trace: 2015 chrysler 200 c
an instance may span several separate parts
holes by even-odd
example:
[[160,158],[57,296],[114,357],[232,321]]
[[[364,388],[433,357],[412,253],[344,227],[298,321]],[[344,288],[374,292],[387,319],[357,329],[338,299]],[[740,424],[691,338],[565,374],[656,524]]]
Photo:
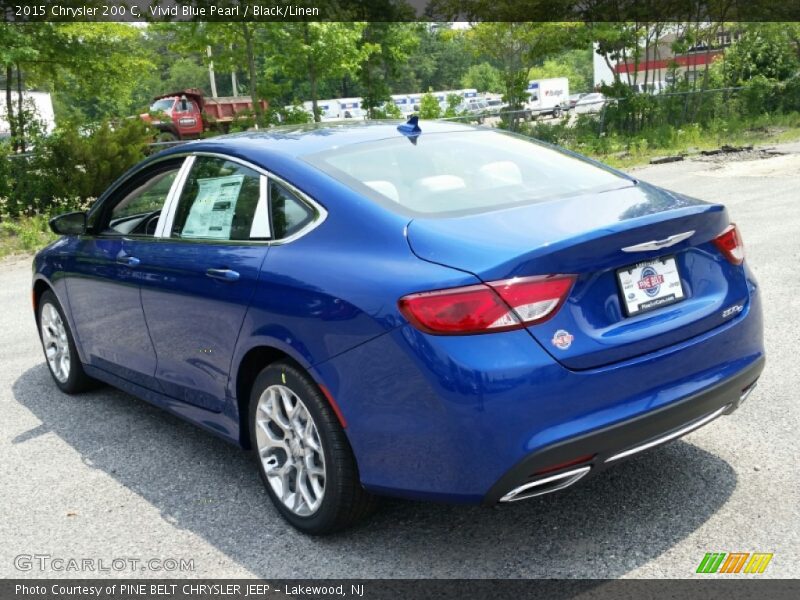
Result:
[[187,144],[151,157],[118,180],[87,213],[64,214],[51,222],[61,237],[34,258],[33,301],[47,363],[59,389],[75,393],[99,380],[126,390],[252,451],[268,492],[281,515],[302,531],[321,534],[346,527],[372,509],[375,494],[468,503],[511,502],[564,488],[641,451],[684,434],[736,409],[753,387],[764,365],[760,293],[744,259],[741,237],[724,208],[651,186],[577,155],[505,133],[453,123],[333,125],[234,135]]

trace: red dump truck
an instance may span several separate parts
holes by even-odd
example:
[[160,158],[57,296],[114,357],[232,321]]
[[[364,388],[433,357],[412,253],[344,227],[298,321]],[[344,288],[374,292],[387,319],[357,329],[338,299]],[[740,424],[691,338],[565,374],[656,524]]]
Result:
[[[226,132],[234,119],[242,113],[255,110],[251,96],[207,98],[200,89],[188,89],[155,97],[149,112],[139,116],[159,131],[158,140],[163,141],[173,141],[199,138],[204,132],[215,130]],[[267,102],[262,100],[261,106],[265,111],[268,106]]]

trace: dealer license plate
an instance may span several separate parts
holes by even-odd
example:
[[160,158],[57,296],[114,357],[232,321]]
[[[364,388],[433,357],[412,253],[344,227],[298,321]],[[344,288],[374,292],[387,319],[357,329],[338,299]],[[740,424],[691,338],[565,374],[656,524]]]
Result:
[[676,261],[674,256],[666,256],[656,259],[642,262],[622,268],[617,270],[617,277],[627,316],[632,316],[681,301],[685,297]]

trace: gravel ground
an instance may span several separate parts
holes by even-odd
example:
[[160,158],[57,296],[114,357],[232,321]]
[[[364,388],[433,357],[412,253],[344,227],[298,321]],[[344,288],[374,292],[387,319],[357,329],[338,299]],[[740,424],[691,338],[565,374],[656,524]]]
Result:
[[[13,558],[23,553],[102,560],[107,568],[113,558],[193,558],[195,577],[665,577],[690,578],[705,552],[761,551],[775,554],[763,577],[797,577],[800,560],[800,474],[797,467],[800,412],[796,383],[800,377],[795,346],[800,337],[800,299],[793,275],[800,260],[800,144],[779,146],[784,155],[752,161],[687,161],[635,170],[639,178],[708,200],[725,202],[744,235],[748,257],[763,289],[769,359],[758,389],[738,412],[671,444],[627,462],[583,486],[498,509],[450,506],[390,500],[367,525],[335,537],[316,539],[297,534],[272,509],[248,455],[128,395],[109,389],[75,397],[60,394],[50,380],[36,336],[29,300],[30,259],[11,259],[0,264],[0,493],[0,577],[40,576],[130,576],[129,572],[18,571]],[[136,572],[140,577],[179,575],[149,570]]]

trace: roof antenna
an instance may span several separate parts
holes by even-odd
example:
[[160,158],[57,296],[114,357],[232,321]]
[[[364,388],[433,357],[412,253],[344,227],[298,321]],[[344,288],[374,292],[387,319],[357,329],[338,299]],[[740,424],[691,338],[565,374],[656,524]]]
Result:
[[418,124],[419,117],[416,115],[412,115],[405,124],[402,124],[397,127],[397,130],[408,138],[414,146],[417,144],[417,139],[422,131]]

